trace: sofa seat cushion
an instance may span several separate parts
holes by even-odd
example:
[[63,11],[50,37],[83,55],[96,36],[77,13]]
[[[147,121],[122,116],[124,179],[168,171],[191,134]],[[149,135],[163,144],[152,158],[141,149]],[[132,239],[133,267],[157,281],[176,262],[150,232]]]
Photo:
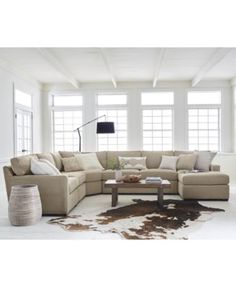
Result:
[[[77,181],[77,186],[78,186],[85,182],[86,181],[86,177],[85,172],[81,171],[76,171],[78,172],[63,172],[60,174],[65,175],[68,177],[69,185],[71,184],[73,187],[76,183]],[[78,180],[76,181],[72,180],[74,179]]]
[[160,178],[168,180],[173,181],[177,181],[178,175],[178,173],[177,172],[173,170],[163,169],[146,169],[148,170],[144,170],[140,171],[140,175],[141,174],[143,179],[145,179],[147,177],[162,177]]
[[178,175],[178,181],[186,185],[227,185],[229,182],[229,176],[220,172],[200,172],[198,173],[179,173]]
[[98,169],[94,170],[88,170],[84,171],[86,178],[86,182],[92,182],[101,181],[102,179],[102,170]]
[[72,176],[68,176],[68,177],[69,193],[71,194],[73,192],[80,186],[80,178],[78,177]]
[[[102,172],[102,179],[105,181],[111,179],[115,179],[115,170],[113,170],[109,169],[111,170],[106,170]],[[129,169],[127,170],[122,170],[122,175],[132,175],[130,174],[140,175],[140,171],[139,171],[136,169]]]

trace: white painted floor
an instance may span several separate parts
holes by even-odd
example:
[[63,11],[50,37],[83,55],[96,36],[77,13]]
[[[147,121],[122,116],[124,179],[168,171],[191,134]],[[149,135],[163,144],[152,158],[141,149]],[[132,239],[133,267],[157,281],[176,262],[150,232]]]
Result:
[[[39,223],[33,226],[21,227],[17,227],[11,226],[8,217],[6,193],[2,188],[0,194],[0,239],[120,239],[119,235],[113,233],[109,234],[103,234],[94,231],[84,232],[71,232],[65,231],[60,227],[56,225],[52,225],[45,223],[53,217],[43,217]],[[201,204],[211,207],[216,207],[225,209],[225,212],[215,213],[212,219],[202,224],[188,235],[189,239],[208,239],[212,240],[217,239],[236,239],[236,185],[231,186],[230,199],[228,202],[218,201],[201,201]],[[110,205],[111,200],[110,195],[97,195],[93,196],[87,197],[81,202],[77,206],[72,212],[71,214],[78,214],[82,211],[84,212],[99,209],[103,206],[106,210]],[[131,200],[135,198],[152,199],[157,198],[154,196],[123,195],[119,195],[119,206],[131,203]],[[170,198],[178,198],[178,196],[167,196]]]

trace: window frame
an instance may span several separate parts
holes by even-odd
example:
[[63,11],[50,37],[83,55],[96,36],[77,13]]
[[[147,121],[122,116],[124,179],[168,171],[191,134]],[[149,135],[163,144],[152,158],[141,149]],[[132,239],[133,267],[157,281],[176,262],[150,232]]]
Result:
[[[141,133],[141,147],[143,151],[144,149],[144,140],[143,142],[144,136],[144,131],[147,131],[143,129],[143,123],[144,125],[143,118],[143,111],[146,110],[171,110],[172,115],[171,128],[172,126],[171,132],[172,130],[172,136],[171,138],[172,142],[171,146],[171,150],[173,150],[174,146],[174,138],[175,140],[174,131],[174,120],[175,102],[175,94],[173,90],[160,90],[156,91],[142,91],[141,94],[141,99],[140,103],[141,107],[141,126],[142,124]],[[142,93],[172,93],[173,95],[173,104],[163,105],[151,105],[153,104],[147,105],[143,105],[142,102]],[[159,151],[165,151],[163,148],[163,143],[162,146],[162,150]],[[156,149],[152,149],[153,151]]]
[[[218,111],[218,135],[218,150],[216,151],[220,152],[222,147],[222,134],[221,136],[222,128],[222,91],[219,89],[215,89],[211,90],[189,90],[187,93],[187,146],[189,151],[189,131],[190,133],[189,124],[189,110],[193,110],[194,109],[198,110],[205,109],[209,110],[212,109],[217,109]],[[219,92],[220,94],[220,99],[221,103],[219,104],[188,104],[188,96],[189,92],[196,92],[200,93],[209,92]],[[199,140],[198,142],[198,149],[199,147]]]
[[[72,111],[70,112],[76,111],[80,111],[82,114],[82,119],[81,126],[84,122],[84,112],[83,108],[84,106],[83,95],[81,94],[69,94],[71,93],[66,94],[62,93],[64,94],[52,94],[51,97],[51,118],[52,126],[51,124],[52,134],[52,148],[54,152],[56,151],[55,146],[55,112],[59,112]],[[82,98],[82,105],[78,106],[72,106],[68,105],[64,106],[55,106],[54,103],[54,98],[56,97],[67,96],[65,95],[74,96],[74,97],[78,96]],[[83,148],[83,142],[84,138],[83,133],[83,129],[80,130],[81,134],[81,144]],[[78,148],[79,150],[79,147]]]
[[[126,118],[127,120],[126,125],[126,129],[127,135],[126,140],[127,142],[125,151],[126,150],[128,150],[128,123],[129,119],[128,104],[128,93],[126,92],[113,93],[105,92],[100,92],[95,95],[96,97],[96,115],[99,116],[99,111],[103,110],[106,111],[110,111],[125,110],[126,112]],[[126,104],[122,104],[104,105],[99,105],[98,102],[98,96],[101,96],[99,95],[104,95],[104,96],[108,95],[113,96],[125,95],[126,97]],[[97,133],[96,138],[96,150],[99,151],[99,139],[98,141],[99,136]],[[116,134],[116,129],[115,132]],[[117,151],[119,151],[118,149]]]

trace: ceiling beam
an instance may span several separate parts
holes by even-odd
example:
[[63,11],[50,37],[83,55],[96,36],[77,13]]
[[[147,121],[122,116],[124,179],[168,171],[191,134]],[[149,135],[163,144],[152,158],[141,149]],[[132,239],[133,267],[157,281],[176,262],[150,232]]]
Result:
[[79,88],[79,82],[64,66],[61,62],[54,54],[51,49],[45,48],[38,48],[38,50],[41,55],[54,69],[64,77],[66,81],[73,85],[75,88]]
[[165,57],[166,49],[164,48],[162,48],[157,50],[157,54],[155,68],[153,82],[153,88],[155,88],[158,80],[159,78],[161,68],[164,60],[164,55]]
[[40,88],[41,90],[42,86],[41,83],[22,68],[20,67],[16,67],[16,65],[12,63],[7,60],[0,58],[0,68],[4,69],[4,70],[9,72],[13,74],[17,77],[31,84]]
[[104,48],[100,48],[100,51],[105,64],[111,79],[112,83],[115,88],[117,88],[117,83],[115,79],[111,63],[107,50]]
[[201,67],[197,74],[193,77],[192,82],[192,87],[196,86],[207,74],[210,70],[214,67],[225,58],[225,56],[232,50],[229,48],[217,48],[211,55],[208,59],[206,63]]

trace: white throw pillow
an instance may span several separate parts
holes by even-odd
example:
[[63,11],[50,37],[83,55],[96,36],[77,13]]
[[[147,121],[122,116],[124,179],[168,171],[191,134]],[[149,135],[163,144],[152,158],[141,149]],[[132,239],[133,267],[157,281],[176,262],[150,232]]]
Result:
[[35,175],[59,175],[61,174],[59,170],[50,162],[48,160],[42,159],[37,160],[32,158],[31,161],[31,172]]
[[210,166],[213,159],[216,155],[217,154],[216,152],[204,151],[195,151],[195,154],[197,154],[197,160],[195,165],[195,169],[203,171],[208,171],[210,170]]
[[142,170],[147,169],[146,164],[146,157],[120,157],[119,155],[119,160],[120,168],[123,169],[135,169]]
[[84,170],[91,170],[95,169],[104,170],[104,169],[100,163],[97,157],[96,153],[90,153],[86,154],[79,154],[75,156],[79,159],[79,160],[81,168]]
[[161,169],[165,169],[176,170],[176,163],[177,165],[178,156],[162,156],[162,160],[159,168]]

